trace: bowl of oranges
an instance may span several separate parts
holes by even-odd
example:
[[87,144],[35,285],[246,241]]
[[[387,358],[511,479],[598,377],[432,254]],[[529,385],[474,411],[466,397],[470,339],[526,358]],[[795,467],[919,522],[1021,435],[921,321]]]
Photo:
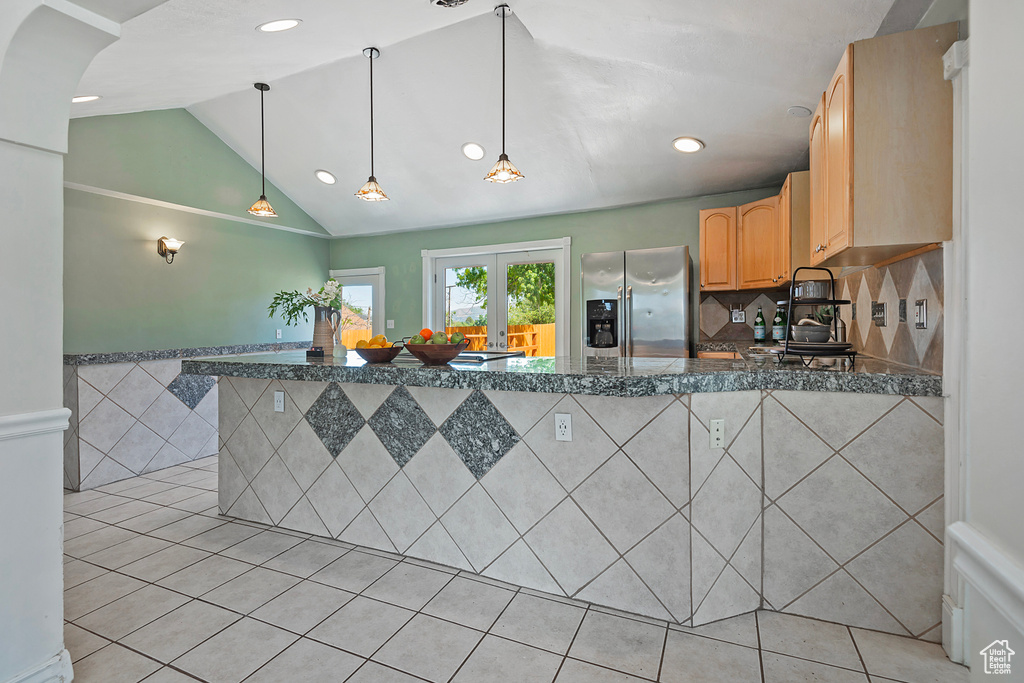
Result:
[[389,342],[384,335],[377,335],[368,340],[361,340],[357,342],[355,350],[359,356],[369,363],[387,363],[392,361],[401,351],[402,347],[401,342]]
[[461,332],[454,332],[450,337],[443,331],[435,332],[425,327],[405,344],[405,348],[415,357],[426,365],[444,365],[456,358],[456,356],[468,347],[469,342]]

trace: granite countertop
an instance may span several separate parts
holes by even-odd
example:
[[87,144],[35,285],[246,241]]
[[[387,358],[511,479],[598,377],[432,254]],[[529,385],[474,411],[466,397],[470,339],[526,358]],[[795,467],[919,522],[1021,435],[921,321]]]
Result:
[[347,357],[307,361],[304,352],[293,352],[182,361],[182,372],[189,374],[274,379],[340,382],[553,393],[569,393],[625,397],[770,389],[928,396],[941,396],[942,376],[867,357],[858,357],[852,368],[839,359],[824,359],[805,369],[799,362],[777,363],[773,360],[749,355],[741,349],[742,360],[654,358],[621,358],[517,357],[491,361],[480,365],[462,364],[428,368],[404,353],[392,364],[368,364],[351,350]]
[[142,362],[172,359],[249,354],[286,351],[300,349],[307,349],[311,346],[311,341],[298,341],[294,342],[280,342],[204,347],[133,351],[69,354],[63,354],[63,365],[77,366],[134,362]]

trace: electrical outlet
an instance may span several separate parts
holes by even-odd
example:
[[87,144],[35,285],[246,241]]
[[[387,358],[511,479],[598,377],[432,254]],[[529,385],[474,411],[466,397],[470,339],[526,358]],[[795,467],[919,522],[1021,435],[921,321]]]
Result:
[[555,413],[555,441],[572,441],[572,437],[571,414],[561,413]]
[[871,301],[871,310],[872,320],[875,326],[880,327],[886,327],[887,317],[887,306],[885,302]]
[[274,391],[274,411],[283,413],[285,410],[285,392],[281,391]]
[[724,419],[712,419],[710,422],[710,447],[720,449],[725,447]]
[[395,327],[395,321],[393,320],[387,320],[386,323],[386,328],[389,329],[394,329]]
[[745,310],[731,310],[731,323],[745,323]]
[[278,339],[282,339],[282,331],[281,329],[277,329],[276,332],[276,338]]

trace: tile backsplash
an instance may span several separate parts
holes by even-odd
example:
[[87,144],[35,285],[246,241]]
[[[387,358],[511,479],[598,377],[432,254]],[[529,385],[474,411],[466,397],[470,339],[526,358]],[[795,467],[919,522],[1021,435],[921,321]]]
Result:
[[[943,260],[941,248],[881,267],[869,267],[837,277],[836,285],[840,298],[850,300],[855,304],[840,307],[840,313],[847,326],[849,339],[859,353],[934,372],[942,372],[943,338]],[[766,321],[770,324],[778,301],[789,297],[789,289],[753,290],[701,293],[700,318],[700,341],[752,341],[754,319],[758,305],[762,306]],[[921,330],[915,326],[915,304],[919,299],[927,302],[927,327]],[[885,304],[885,327],[878,326],[872,320],[873,304]],[[730,307],[738,304],[746,311],[746,322],[731,323]]]
[[[851,306],[842,307],[841,314],[847,324],[849,338],[858,352],[934,372],[942,372],[944,308],[943,256],[941,248],[878,268],[872,267],[839,277],[838,287],[842,297],[856,303],[856,320]],[[927,327],[919,330],[915,324],[915,303],[919,300],[927,301]],[[881,327],[872,322],[872,303],[885,303],[885,326]],[[901,315],[905,307],[905,317]]]
[[[758,306],[762,306],[762,311],[769,326],[774,315],[777,301],[788,298],[788,289],[776,290],[753,290],[701,293],[700,318],[700,341],[752,341],[754,322]],[[745,323],[732,323],[730,308],[736,305],[741,306],[745,312]]]

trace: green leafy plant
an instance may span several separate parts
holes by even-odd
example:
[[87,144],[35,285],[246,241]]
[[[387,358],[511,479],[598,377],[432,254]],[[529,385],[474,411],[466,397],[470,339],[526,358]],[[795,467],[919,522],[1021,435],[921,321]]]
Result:
[[822,324],[827,325],[831,324],[834,316],[834,307],[827,305],[825,306],[821,306],[816,309],[812,315],[813,319]]
[[[282,291],[275,294],[268,308],[269,313],[268,317],[273,318],[279,311],[287,326],[297,325],[300,317],[308,324],[308,307],[322,306],[340,309],[342,304],[341,297],[341,286],[332,277],[315,293],[312,288],[308,288],[306,293],[302,293],[297,290],[291,291]],[[344,327],[351,323],[351,319],[345,319],[343,323]]]

